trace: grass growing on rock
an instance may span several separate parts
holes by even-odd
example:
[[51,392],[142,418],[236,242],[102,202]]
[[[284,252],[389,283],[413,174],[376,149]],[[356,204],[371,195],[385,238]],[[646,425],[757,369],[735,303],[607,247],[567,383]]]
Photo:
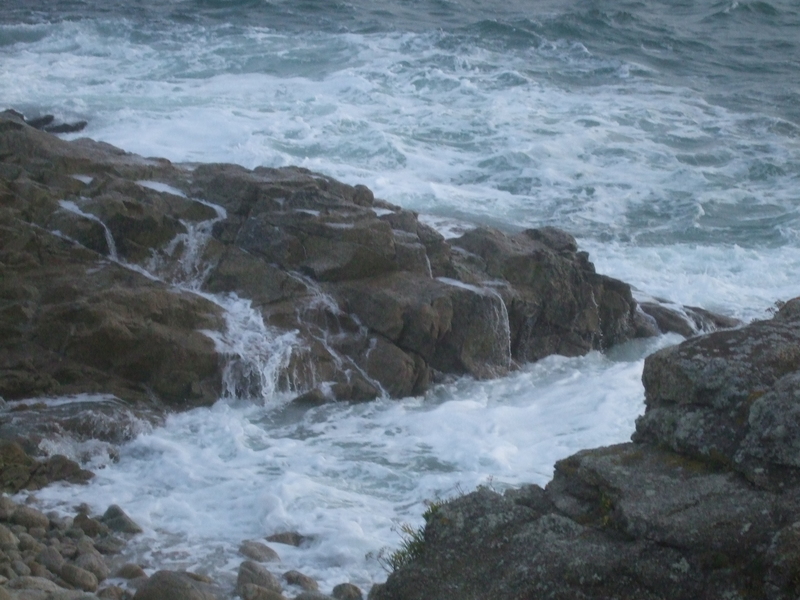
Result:
[[425,547],[425,527],[430,521],[449,500],[438,500],[436,501],[426,501],[427,507],[422,516],[425,522],[422,526],[416,528],[407,523],[403,523],[398,526],[398,530],[401,537],[400,547],[390,553],[387,548],[383,548],[378,554],[377,559],[386,571],[390,573],[411,563],[423,555]]

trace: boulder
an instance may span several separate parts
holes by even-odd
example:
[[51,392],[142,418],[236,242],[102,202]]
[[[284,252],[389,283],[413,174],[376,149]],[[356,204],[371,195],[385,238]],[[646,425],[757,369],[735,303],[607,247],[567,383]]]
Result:
[[132,596],[121,587],[111,585],[113,586],[107,586],[97,592],[97,597],[106,600],[125,600]]
[[60,577],[68,584],[85,591],[93,592],[97,590],[98,586],[98,577],[93,573],[76,565],[67,563],[62,566],[60,573]]
[[97,578],[98,582],[101,582],[108,578],[110,574],[110,569],[106,564],[101,554],[97,552],[90,552],[82,554],[74,561],[74,565],[91,573]]
[[304,590],[310,592],[315,592],[319,590],[319,585],[314,579],[296,570],[292,570],[283,574],[283,578],[288,584],[298,586]]
[[279,561],[280,558],[277,552],[265,544],[251,540],[246,540],[239,546],[239,552],[250,559],[257,562],[266,562]]
[[[89,140],[64,142],[31,127],[16,114],[3,113],[0,150],[15,157],[0,218],[0,262],[4,262],[6,288],[0,290],[0,330],[15,349],[1,366],[0,393],[10,399],[87,390],[108,392],[129,401],[147,401],[151,395],[174,407],[208,404],[220,395],[222,371],[230,361],[201,330],[223,332],[222,309],[202,297],[171,285],[184,283],[216,293],[233,293],[253,300],[268,323],[300,336],[281,384],[304,393],[323,383],[339,398],[366,399],[377,395],[402,396],[425,392],[436,372],[492,377],[508,372],[512,360],[534,360],[553,352],[579,353],[627,339],[633,334],[629,288],[598,276],[570,236],[551,227],[511,236],[492,230],[473,231],[451,244],[417,219],[415,214],[377,199],[363,186],[350,186],[300,168],[247,170],[233,165],[202,165],[191,171],[160,160],[144,159]],[[248,369],[232,367],[237,394],[259,394]],[[384,317],[374,312],[388,302],[395,310]],[[146,268],[154,278],[139,275]]]
[[109,534],[109,527],[99,520],[88,516],[87,514],[80,513],[74,518],[73,523],[74,527],[80,528],[86,535],[92,538]]
[[51,546],[45,546],[37,555],[37,561],[48,570],[54,574],[59,575],[62,567],[66,563],[60,552],[55,548]]
[[[61,455],[55,455],[42,461],[32,457],[16,442],[0,441],[0,485],[4,491],[15,493],[23,489],[30,490],[39,489],[54,481],[64,481],[72,483],[85,483],[94,476],[91,472],[83,469],[75,462]],[[13,513],[8,516],[14,522],[29,527],[49,527],[49,520],[44,514],[30,507],[15,507]],[[21,512],[15,517],[17,511]]]
[[576,241],[568,233],[549,227],[539,229],[528,229],[512,237],[493,229],[477,228],[452,241],[452,245],[467,252],[458,261],[460,269],[468,276],[476,276],[496,281],[509,283],[497,287],[506,302],[512,335],[512,352],[517,361],[532,361],[554,353],[571,356],[584,354],[592,349],[603,349],[636,336],[635,304],[629,286],[619,281],[597,274],[586,253],[578,252]]
[[6,586],[7,587],[13,590],[37,590],[47,592],[57,592],[62,589],[55,583],[47,579],[39,577],[34,577],[24,576],[15,578],[8,582]]
[[279,532],[266,537],[267,541],[293,546],[300,547],[305,542],[307,538],[297,532],[292,531],[290,532]]
[[343,583],[335,586],[332,591],[332,596],[338,600],[363,600],[363,593],[358,587],[350,583]]
[[739,320],[722,315],[716,314],[698,307],[684,306],[678,306],[662,301],[649,301],[638,304],[642,311],[654,320],[659,331],[663,333],[675,332],[687,338],[703,333],[711,332],[720,329],[733,328],[743,325]]
[[2,546],[11,545],[15,546],[19,544],[19,539],[9,528],[2,524],[0,524],[0,547]]
[[164,600],[168,598],[172,600],[220,600],[222,596],[221,591],[213,586],[196,580],[187,573],[183,572],[161,570],[156,572],[139,587],[134,596],[134,600]]
[[786,477],[793,476],[795,464],[792,432],[798,428],[794,396],[798,381],[796,373],[800,368],[800,298],[786,303],[771,320],[754,322],[746,327],[696,338],[674,347],[663,349],[647,359],[643,375],[646,391],[646,412],[637,422],[636,441],[662,444],[678,452],[739,471],[761,485],[784,485]]
[[126,563],[118,569],[114,576],[123,579],[134,579],[146,577],[146,574],[140,565],[131,563]]
[[[658,320],[639,309],[627,284],[599,274],[571,235],[550,226],[512,234],[481,227],[449,241],[418,220],[416,214],[376,198],[365,186],[351,186],[298,167],[252,169],[222,163],[187,167],[140,157],[92,140],[63,141],[34,128],[16,113],[0,113],[0,155],[11,157],[3,163],[0,214],[0,394],[9,399],[88,392],[109,394],[140,407],[160,403],[176,409],[211,404],[222,394],[255,398],[279,389],[326,400],[360,400],[421,394],[444,375],[502,376],[518,364],[556,353],[572,356],[657,332]],[[235,319],[204,293],[229,294],[248,299],[265,325],[265,337],[286,340],[270,359],[278,373],[263,379],[262,366],[236,343],[243,336],[230,328]],[[716,327],[722,322],[700,309],[691,309],[700,329]]]
[[239,594],[243,600],[286,600],[285,596],[279,592],[250,583],[248,583],[243,585],[240,593]]
[[49,528],[49,519],[45,514],[38,510],[29,506],[23,505],[19,505],[11,518],[11,522],[30,529],[36,527]]
[[388,349],[377,348],[382,357],[376,361],[387,365],[384,374],[370,370],[391,389],[421,393],[430,381],[429,369],[486,378],[507,373],[511,365],[510,336],[506,308],[500,296],[492,290],[451,279],[422,278],[404,272],[390,276],[358,282],[349,282],[330,289],[345,301],[345,307],[381,339],[390,342],[402,352],[391,356]]
[[238,573],[236,587],[237,593],[241,594],[243,589],[246,584],[252,584],[279,593],[283,590],[279,579],[265,568],[255,561],[249,560],[241,563]]

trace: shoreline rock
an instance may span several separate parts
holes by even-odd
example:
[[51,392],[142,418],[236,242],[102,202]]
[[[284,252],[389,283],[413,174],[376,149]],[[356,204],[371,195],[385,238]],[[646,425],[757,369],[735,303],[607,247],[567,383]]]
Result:
[[712,333],[654,353],[645,362],[646,413],[638,420],[633,442],[583,451],[556,463],[554,478],[544,489],[534,485],[500,494],[484,488],[441,505],[428,516],[419,551],[369,595],[374,600],[470,598],[569,598],[596,599],[616,597],[668,600],[710,598],[789,600],[797,597],[800,550],[800,463],[798,459],[800,376],[800,300],[788,301],[771,320],[758,321],[740,329]]
[[[32,458],[49,438],[102,439],[112,460],[115,447],[160,420],[164,412],[211,404],[224,394],[258,397],[266,392],[255,365],[225,342],[232,329],[229,311],[208,294],[245,299],[268,328],[289,342],[279,357],[278,389],[298,394],[298,402],[355,401],[422,394],[434,383],[450,376],[499,377],[522,364],[554,353],[576,356],[668,330],[692,334],[737,323],[696,308],[636,303],[629,285],[598,273],[570,234],[548,227],[511,234],[480,227],[448,241],[414,214],[375,197],[365,186],[351,186],[300,168],[248,170],[235,165],[174,165],[165,160],[144,158],[89,139],[64,142],[8,111],[0,114],[0,395],[8,400],[0,414],[0,438],[20,442],[11,452],[28,466],[11,468],[12,492],[56,480],[78,481],[90,475],[63,457]],[[565,485],[564,499],[574,492],[583,504],[551,499],[533,487],[511,494],[507,525],[539,515],[542,535],[559,543],[574,535],[592,535],[597,524],[612,527],[616,497],[606,497],[581,479],[610,481],[617,467],[592,463],[591,452],[585,462],[558,464],[552,490]],[[20,563],[12,581],[27,589],[53,594],[45,562],[61,573],[61,582],[91,592],[109,575],[87,546],[81,560],[65,566],[47,551],[34,568]],[[224,593],[195,574],[163,571],[138,590],[136,597],[158,597],[167,589],[207,599]],[[119,545],[107,530],[122,525],[131,536],[137,528],[112,507],[104,518],[76,517],[75,521],[105,541],[94,543],[96,552],[111,551]],[[774,417],[786,399],[778,386],[759,397],[760,439],[775,438]],[[280,587],[261,585],[267,576],[241,583],[241,594],[252,598],[283,597]],[[654,399],[653,414],[641,424],[642,436],[668,436],[654,418],[659,410]],[[300,572],[286,578],[306,590],[300,596],[322,598]],[[626,447],[607,460],[640,461]],[[54,396],[74,396],[74,402],[52,406],[45,400]],[[749,462],[762,456],[742,441]],[[341,597],[357,597],[361,591],[342,586]],[[499,501],[480,490],[480,506]],[[104,597],[128,598],[121,588],[108,591]],[[776,468],[792,469],[792,459],[783,457]],[[612,506],[597,512],[592,502],[599,492],[601,506]],[[761,473],[748,467],[752,482],[763,480]],[[675,443],[692,445],[693,436],[678,439]],[[250,570],[263,576],[264,568],[255,563]],[[782,457],[779,447],[765,453]]]
[[[598,274],[570,234],[548,227],[511,234],[480,227],[450,241],[418,220],[416,214],[376,198],[365,186],[351,186],[300,168],[250,170],[228,164],[176,165],[162,159],[146,159],[88,139],[66,142],[34,128],[15,112],[0,113],[0,395],[9,400],[86,393],[111,395],[141,409],[162,405],[178,409],[213,403],[222,393],[259,397],[264,391],[255,365],[224,342],[226,334],[234,335],[225,309],[207,294],[235,295],[249,300],[269,328],[294,340],[281,350],[278,389],[321,400],[360,400],[421,394],[444,376],[498,377],[522,364],[552,354],[578,355],[674,327],[683,317],[662,306],[639,307],[626,283]],[[686,313],[710,326],[733,324],[696,309]]]

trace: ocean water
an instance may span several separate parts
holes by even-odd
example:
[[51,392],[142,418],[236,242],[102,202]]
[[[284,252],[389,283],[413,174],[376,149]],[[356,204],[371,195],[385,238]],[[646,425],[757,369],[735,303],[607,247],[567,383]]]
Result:
[[[767,317],[775,302],[800,295],[800,7],[794,0],[558,0],[401,0],[387,1],[259,0],[5,0],[0,16],[0,104],[33,116],[50,112],[63,121],[88,120],[85,131],[64,137],[89,136],[140,154],[184,162],[221,161],[254,166],[302,165],[352,183],[365,183],[380,197],[416,211],[446,232],[485,223],[509,231],[550,224],[571,231],[601,271],[632,283],[641,297],[661,297],[747,320]],[[386,577],[379,554],[399,544],[398,524],[419,525],[426,500],[445,498],[485,485],[499,489],[528,482],[547,483],[554,461],[583,448],[627,440],[643,407],[641,368],[646,354],[681,339],[666,336],[579,358],[551,357],[496,381],[459,380],[436,388],[424,397],[297,410],[279,393],[244,399],[230,393],[213,407],[174,416],[120,448],[117,463],[98,450],[56,440],[46,449],[78,456],[98,473],[89,487],[55,487],[36,494],[43,507],[66,511],[84,501],[100,512],[115,501],[146,529],[128,553],[147,567],[186,568],[206,572],[229,586],[239,561],[238,543],[291,529],[309,537],[301,549],[275,545],[283,561],[274,570],[298,569],[318,579],[324,592],[347,580],[365,589]],[[261,365],[266,379],[288,341],[265,330],[246,302],[228,300],[230,335],[219,342]],[[192,264],[182,285],[188,285],[201,267]]]

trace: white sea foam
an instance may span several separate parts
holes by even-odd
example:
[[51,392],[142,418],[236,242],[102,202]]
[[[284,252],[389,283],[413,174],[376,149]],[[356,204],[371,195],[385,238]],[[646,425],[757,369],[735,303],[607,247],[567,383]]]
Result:
[[[791,175],[798,153],[772,118],[736,114],[711,104],[694,90],[657,84],[650,76],[622,77],[588,89],[566,89],[548,81],[548,69],[555,67],[592,72],[598,59],[563,43],[507,54],[476,47],[442,50],[443,34],[412,34],[287,36],[253,28],[237,36],[188,27],[176,29],[176,43],[168,53],[128,36],[125,26],[111,45],[103,26],[67,22],[53,26],[49,36],[3,58],[9,74],[0,85],[0,90],[10,103],[57,102],[65,113],[90,118],[88,134],[145,155],[160,155],[178,161],[232,161],[246,166],[298,164],[371,187],[382,197],[417,211],[508,227],[560,224],[579,235],[624,242],[677,237],[713,240],[719,227],[730,229],[744,244],[768,234],[797,243],[797,209]],[[733,231],[741,220],[749,220],[752,230]],[[318,65],[306,74],[299,64]],[[45,69],[39,56],[51,58]]]
[[111,232],[104,222],[96,216],[90,213],[84,212],[74,201],[66,200],[60,200],[59,204],[62,209],[84,218],[97,222],[102,226],[107,247],[108,246],[109,258],[114,261],[118,261],[119,259],[115,241]]
[[41,502],[67,510],[84,500],[99,512],[111,503],[121,504],[146,531],[129,551],[143,553],[146,564],[201,569],[229,582],[238,563],[236,551],[241,540],[261,538],[277,531],[296,530],[312,539],[308,546],[298,549],[277,545],[284,569],[297,568],[319,580],[324,591],[345,580],[365,587],[386,577],[375,555],[384,547],[396,547],[400,538],[394,529],[399,522],[419,524],[425,500],[452,496],[482,484],[501,489],[526,482],[547,483],[555,461],[583,448],[625,441],[642,406],[641,359],[644,352],[680,338],[672,337],[629,345],[610,358],[595,352],[581,358],[550,357],[497,382],[462,380],[435,388],[426,397],[355,405],[334,403],[304,412],[289,405],[267,407],[221,402],[213,407],[171,416],[166,424],[121,448],[119,461],[102,469],[87,487],[45,489],[38,493]]
[[[296,332],[279,332],[265,325],[261,314],[248,299],[239,298],[236,294],[220,295],[204,295],[223,308],[226,325],[225,332],[208,331],[204,333],[214,340],[218,351],[228,359],[223,376],[223,397],[227,399],[249,399],[261,404],[273,403],[280,393],[282,378],[288,377],[286,373],[292,353],[298,349],[300,343]],[[291,389],[290,381],[283,386]]]
[[465,221],[451,218],[425,214],[419,214],[419,221],[438,231],[445,239],[451,239],[459,237],[476,227],[475,223]]
[[670,300],[684,305],[699,306],[747,321],[758,318],[767,318],[776,301],[783,301],[800,295],[797,273],[800,273],[800,251],[794,247],[748,249],[737,246],[712,246],[677,244],[669,246],[635,247],[584,240],[581,244],[589,251],[598,271],[620,278],[650,295]]
[[79,181],[80,181],[86,185],[90,185],[94,179],[94,177],[86,175],[77,174],[73,174],[71,177]]
[[181,190],[167,184],[160,182],[148,180],[139,180],[135,182],[141,186],[163,193],[166,193],[186,198],[186,194]]

